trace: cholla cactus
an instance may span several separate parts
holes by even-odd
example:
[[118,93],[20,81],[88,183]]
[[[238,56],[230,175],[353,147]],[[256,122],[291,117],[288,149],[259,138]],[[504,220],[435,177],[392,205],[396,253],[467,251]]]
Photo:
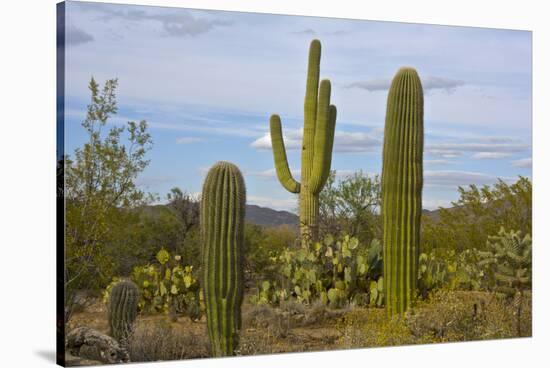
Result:
[[478,253],[481,259],[479,263],[480,267],[488,267],[493,275],[497,285],[496,290],[503,293],[512,298],[516,308],[517,328],[517,335],[521,337],[521,316],[525,290],[531,289],[532,271],[532,241],[529,234],[522,236],[520,231],[514,231],[506,232],[502,226],[497,236],[489,236],[487,241],[488,251],[479,251]]
[[139,291],[136,285],[130,281],[121,281],[114,285],[109,296],[108,309],[108,319],[112,338],[113,337],[123,344],[127,343],[127,340],[133,331],[133,325],[137,315],[139,295]]
[[304,110],[304,123],[301,162],[301,183],[297,182],[292,176],[287,159],[279,114],[272,115],[270,119],[270,132],[275,166],[278,178],[285,189],[292,193],[299,193],[300,218],[302,245],[307,246],[316,240],[318,231],[319,201],[319,194],[323,188],[330,173],[333,144],[337,110],[335,106],[330,104],[331,84],[327,78],[319,83],[321,48],[320,40],[313,40],[310,46]]
[[386,310],[388,315],[401,314],[407,310],[416,294],[417,269],[419,250],[420,225],[422,206],[423,166],[423,92],[421,82],[416,70],[409,68],[401,68],[394,77],[388,95],[384,136],[382,176],[381,180],[382,200],[382,214],[384,230],[384,273],[386,300]]
[[215,164],[208,173],[203,186],[201,206],[201,223],[203,271],[203,287],[207,318],[208,329],[213,356],[222,356],[233,355],[238,345],[238,336],[241,325],[241,307],[243,296],[243,246],[244,224],[246,197],[244,180],[237,166],[230,163],[221,161]]

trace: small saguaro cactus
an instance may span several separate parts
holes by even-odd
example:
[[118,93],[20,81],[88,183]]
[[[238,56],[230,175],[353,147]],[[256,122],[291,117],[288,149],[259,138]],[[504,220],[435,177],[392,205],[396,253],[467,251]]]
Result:
[[388,94],[384,136],[382,176],[381,180],[382,196],[382,214],[384,230],[384,250],[383,254],[386,301],[386,310],[388,315],[401,314],[407,310],[415,296],[416,288],[422,202],[423,170],[423,91],[420,79],[415,69],[404,67],[399,70],[393,80]]
[[301,183],[297,182],[292,176],[289,166],[285,149],[280,117],[275,114],[270,117],[270,132],[275,166],[278,178],[285,189],[292,193],[299,193],[299,209],[302,245],[307,246],[318,237],[319,195],[325,184],[330,172],[335,127],[337,111],[335,106],[330,104],[331,84],[327,78],[319,83],[321,48],[320,40],[313,40],[310,45],[304,111],[304,123],[301,159]]
[[138,309],[139,291],[136,285],[130,281],[120,281],[114,285],[109,296],[108,309],[108,319],[112,338],[113,337],[121,343],[127,343],[127,340],[133,331],[133,325],[136,318]]
[[226,356],[233,355],[238,345],[239,331],[241,327],[241,307],[243,296],[243,246],[246,193],[244,180],[237,166],[228,162],[219,161],[209,171],[203,185],[200,216],[202,244],[203,293],[206,307],[207,323],[212,352],[213,356]]

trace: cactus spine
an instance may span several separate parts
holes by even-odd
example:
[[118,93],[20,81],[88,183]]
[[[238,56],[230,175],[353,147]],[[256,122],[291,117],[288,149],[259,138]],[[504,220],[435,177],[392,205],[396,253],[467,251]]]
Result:
[[139,296],[139,291],[136,285],[130,281],[120,281],[114,285],[109,296],[108,311],[108,317],[111,334],[115,339],[124,344],[128,342],[126,341],[133,331],[133,325],[137,315],[138,302]]
[[415,295],[416,287],[421,215],[422,206],[423,166],[423,91],[420,79],[415,69],[409,68],[401,68],[394,77],[388,95],[384,137],[382,180],[382,212],[384,231],[384,274],[386,298],[386,310],[388,315],[401,314],[406,311]]
[[243,296],[243,245],[246,193],[244,180],[237,166],[230,163],[221,161],[215,164],[208,173],[203,185],[201,208],[201,226],[203,267],[203,288],[206,310],[208,330],[213,356],[224,356],[233,355],[238,345],[238,335],[241,325],[241,307]]
[[325,184],[330,172],[335,127],[337,110],[335,106],[330,104],[331,84],[327,78],[319,83],[321,44],[319,40],[313,40],[310,45],[304,111],[304,122],[302,152],[301,183],[297,182],[292,176],[287,159],[282,132],[280,117],[275,114],[270,117],[270,132],[275,166],[278,178],[285,189],[292,193],[299,193],[300,218],[302,246],[307,246],[317,237],[319,205],[319,194]]

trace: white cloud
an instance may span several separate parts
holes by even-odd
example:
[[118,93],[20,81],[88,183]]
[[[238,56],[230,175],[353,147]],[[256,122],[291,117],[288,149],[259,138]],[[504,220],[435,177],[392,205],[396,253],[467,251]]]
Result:
[[532,166],[532,158],[524,158],[526,159],[521,159],[512,161],[512,166],[520,168],[531,168]]
[[[358,132],[348,132],[336,131],[335,134],[333,151],[341,153],[354,153],[371,151],[381,143],[380,139],[376,138],[369,134]],[[300,149],[302,144],[302,129],[288,129],[284,131],[283,136],[286,150],[293,150]],[[271,142],[270,133],[266,133],[261,137],[251,143],[251,147],[258,149],[271,149]]]
[[[247,175],[255,176],[266,179],[272,179],[277,177],[276,170],[275,168],[271,168],[273,169],[269,169],[261,171],[252,171],[244,173]],[[299,180],[300,176],[300,170],[295,168],[290,168],[291,173],[293,177],[297,180]]]
[[494,159],[499,159],[506,158],[512,156],[512,154],[511,153],[501,152],[479,152],[473,155],[472,154],[472,158],[477,160]]
[[450,200],[440,199],[431,199],[423,198],[423,207],[424,209],[433,210],[437,209],[440,207],[446,208],[451,206],[451,202]]
[[[451,93],[458,87],[465,85],[463,81],[447,78],[429,76],[421,79],[422,84],[424,91],[435,90],[439,89]],[[390,79],[371,79],[373,80],[354,82],[348,85],[348,88],[357,88],[364,89],[370,92],[379,91],[388,91],[392,83]]]
[[247,196],[247,203],[257,205],[263,207],[267,207],[278,210],[284,210],[292,212],[296,211],[297,205],[297,198],[283,199],[275,199],[270,197],[256,196],[250,195],[252,196]]

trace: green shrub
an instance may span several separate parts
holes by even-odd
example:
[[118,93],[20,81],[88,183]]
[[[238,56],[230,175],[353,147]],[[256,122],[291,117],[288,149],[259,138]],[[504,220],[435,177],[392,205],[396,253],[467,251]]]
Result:
[[429,293],[434,290],[442,289],[449,290],[479,290],[488,286],[484,280],[486,273],[478,266],[479,258],[477,252],[466,250],[458,253],[453,250],[443,249],[439,251],[433,250],[428,253],[421,253],[419,257],[418,278],[418,289],[420,294],[423,298],[427,298]]

